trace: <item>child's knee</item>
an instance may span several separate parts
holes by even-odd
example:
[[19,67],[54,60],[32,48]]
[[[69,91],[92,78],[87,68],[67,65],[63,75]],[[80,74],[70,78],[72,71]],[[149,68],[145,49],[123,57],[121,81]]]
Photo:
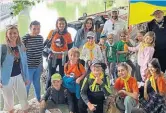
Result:
[[132,97],[128,96],[126,96],[124,100],[124,105],[126,106],[128,104],[132,103],[133,99]]

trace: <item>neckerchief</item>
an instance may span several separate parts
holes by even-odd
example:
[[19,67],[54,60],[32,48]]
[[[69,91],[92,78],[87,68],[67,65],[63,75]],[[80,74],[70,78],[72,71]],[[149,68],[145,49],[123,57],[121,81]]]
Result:
[[108,57],[112,57],[112,47],[114,44],[113,42],[111,45],[109,41],[107,42],[109,46],[109,50],[107,54]]
[[153,74],[150,78],[151,85],[152,87],[155,91],[156,93],[157,89],[157,88],[154,75]]
[[130,89],[128,85],[128,80],[129,80],[131,76],[130,77],[129,73],[125,79],[121,77],[121,81],[122,79],[124,83],[124,86],[127,92],[130,92]]
[[86,41],[85,46],[88,50],[89,48],[90,54],[90,60],[93,60],[94,58],[93,50],[95,47],[95,42],[92,44],[91,45],[88,41],[87,43]]
[[151,44],[149,44],[141,42],[139,49],[139,51],[143,51],[146,47],[149,47],[153,45]]
[[128,48],[127,41],[121,40],[124,44],[124,51],[128,51]]
[[[94,91],[96,84],[97,80],[96,82],[96,78],[92,72],[90,74],[90,78],[93,79],[94,79],[94,81],[92,85],[92,91]],[[104,74],[102,73],[101,72],[100,78],[103,79],[104,78]]]

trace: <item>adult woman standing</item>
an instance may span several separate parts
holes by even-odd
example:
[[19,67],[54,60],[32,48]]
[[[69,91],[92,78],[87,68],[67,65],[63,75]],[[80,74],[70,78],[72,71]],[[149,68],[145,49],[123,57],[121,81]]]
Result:
[[19,32],[16,26],[12,25],[9,25],[6,32],[6,43],[5,45],[1,45],[1,65],[0,88],[1,88],[4,100],[4,110],[6,110],[10,113],[14,113],[14,90],[17,95],[22,108],[23,111],[24,109],[24,113],[27,113],[28,105],[26,89],[25,85],[29,82],[28,81],[29,76],[28,71],[27,58],[24,45],[22,44],[20,39]]
[[84,25],[83,23],[83,28],[82,28],[78,30],[74,40],[74,46],[78,48],[82,48],[83,46],[87,41],[87,34],[89,31],[93,31],[94,29],[94,24],[92,18],[87,18],[85,21]]

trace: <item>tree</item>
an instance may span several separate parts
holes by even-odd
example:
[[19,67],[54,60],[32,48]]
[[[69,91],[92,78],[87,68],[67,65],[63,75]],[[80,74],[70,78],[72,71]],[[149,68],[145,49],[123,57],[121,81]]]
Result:
[[21,1],[16,0],[12,1],[14,2],[14,4],[11,8],[13,12],[12,11],[12,15],[16,16],[19,15],[20,12],[29,7],[32,6],[36,5],[36,3],[39,3],[44,0],[24,0],[26,1],[22,0],[24,1],[20,0]]

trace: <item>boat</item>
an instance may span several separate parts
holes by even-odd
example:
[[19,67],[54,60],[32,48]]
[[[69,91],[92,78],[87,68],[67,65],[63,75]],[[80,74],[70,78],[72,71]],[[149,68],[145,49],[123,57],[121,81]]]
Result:
[[[111,10],[106,11],[102,12],[101,12],[89,15],[86,14],[88,13],[83,13],[83,16],[77,19],[79,20],[71,22],[68,23],[68,27],[75,28],[73,29],[77,30],[81,28],[84,22],[87,18],[92,18],[93,20],[94,25],[98,27],[95,29],[97,29],[102,26],[104,26],[104,23],[107,21],[108,17],[109,19],[108,14]],[[127,13],[120,15],[119,16],[122,20],[127,21]],[[119,10],[123,10],[125,9],[121,9]]]

